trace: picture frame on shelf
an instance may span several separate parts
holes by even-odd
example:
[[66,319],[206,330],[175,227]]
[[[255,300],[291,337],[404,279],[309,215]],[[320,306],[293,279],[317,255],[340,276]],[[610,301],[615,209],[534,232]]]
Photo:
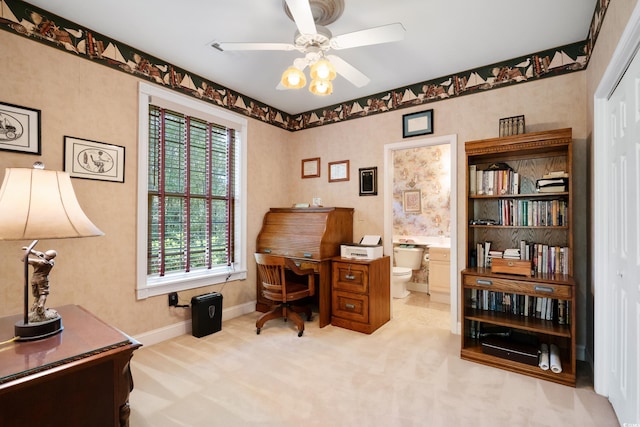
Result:
[[433,134],[434,130],[433,123],[433,117],[434,113],[432,108],[421,112],[411,113],[403,115],[403,138],[429,134]]
[[311,178],[320,177],[320,157],[316,157],[314,158],[309,158],[301,160],[301,178],[305,179],[306,178]]
[[349,160],[342,160],[328,163],[328,169],[329,175],[328,182],[334,182],[349,181],[350,178],[349,173]]
[[64,169],[73,178],[91,179],[96,180],[124,183],[125,148],[121,146],[68,136],[64,136]]
[[421,190],[417,189],[407,190],[403,191],[403,211],[406,213],[421,213]]
[[0,150],[28,154],[41,155],[41,111],[36,109],[0,102]]
[[372,196],[377,195],[377,167],[370,167],[366,168],[359,168],[359,196]]

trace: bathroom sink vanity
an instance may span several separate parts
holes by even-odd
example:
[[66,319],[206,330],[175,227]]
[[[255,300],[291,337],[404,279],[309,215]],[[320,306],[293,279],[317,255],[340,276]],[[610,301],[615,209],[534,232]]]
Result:
[[443,246],[430,246],[428,250],[429,252],[429,273],[428,278],[429,288],[429,292],[431,296],[431,301],[450,304],[450,248]]

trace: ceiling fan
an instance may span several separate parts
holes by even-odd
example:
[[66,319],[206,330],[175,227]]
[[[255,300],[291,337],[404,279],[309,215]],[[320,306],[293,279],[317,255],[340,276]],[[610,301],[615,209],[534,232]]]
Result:
[[310,66],[312,81],[309,91],[318,95],[327,95],[332,91],[331,81],[337,73],[357,87],[363,87],[371,80],[363,73],[341,58],[335,55],[325,54],[330,50],[338,50],[397,41],[404,39],[405,28],[399,23],[395,23],[334,36],[326,26],[340,17],[344,9],[344,0],[283,0],[284,11],[295,23],[297,27],[293,43],[239,42],[216,42],[212,46],[221,51],[249,51],[253,50],[298,51],[305,56],[295,59],[293,65],[284,72],[277,89],[290,89],[304,87],[306,80],[303,72],[306,67]]

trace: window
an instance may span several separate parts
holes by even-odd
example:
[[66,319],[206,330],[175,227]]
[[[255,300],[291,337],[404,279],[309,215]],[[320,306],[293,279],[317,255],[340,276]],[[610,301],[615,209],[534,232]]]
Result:
[[138,280],[137,291],[140,298],[246,278],[246,203],[245,199],[246,189],[246,119],[208,104],[148,84],[140,83],[140,101],[138,199]]

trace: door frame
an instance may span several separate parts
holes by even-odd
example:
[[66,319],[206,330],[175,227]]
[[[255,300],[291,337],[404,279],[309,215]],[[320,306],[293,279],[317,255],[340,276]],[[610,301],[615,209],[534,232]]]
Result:
[[[450,148],[450,212],[451,218],[450,241],[450,329],[452,333],[460,334],[460,324],[458,318],[459,309],[458,298],[458,278],[457,231],[458,224],[457,211],[457,161],[458,153],[457,134],[447,135],[416,139],[396,143],[384,144],[384,207],[383,211],[384,233],[383,247],[386,254],[393,254],[393,183],[394,175],[393,152],[398,150],[448,144]],[[393,301],[390,302],[393,310]]]
[[613,329],[612,296],[606,280],[614,273],[608,263],[600,261],[607,259],[607,232],[609,221],[616,220],[606,204],[608,187],[612,184],[608,174],[606,134],[606,124],[608,120],[606,113],[607,102],[625,73],[640,47],[640,3],[637,3],[633,12],[594,94],[594,129],[593,134],[594,152],[592,186],[594,190],[593,199],[593,214],[592,233],[594,238],[592,249],[594,317],[594,389],[599,395],[610,396],[608,376],[612,362],[610,356],[608,331]]

